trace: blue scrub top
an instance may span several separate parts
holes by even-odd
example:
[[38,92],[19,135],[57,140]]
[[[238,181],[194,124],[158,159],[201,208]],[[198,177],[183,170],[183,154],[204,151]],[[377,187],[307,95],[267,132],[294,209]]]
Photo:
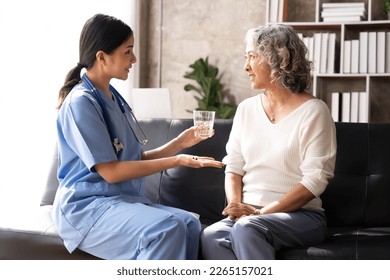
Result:
[[124,145],[118,156],[114,150],[103,116],[102,110],[89,88],[82,82],[74,87],[65,100],[59,111],[57,122],[59,157],[58,175],[59,185],[53,207],[52,215],[60,236],[69,252],[73,251],[80,243],[97,220],[111,205],[125,201],[131,203],[150,203],[144,195],[144,178],[135,179],[115,184],[109,184],[94,170],[93,166],[99,163],[121,160],[140,160],[142,151],[141,147],[128,125],[132,125],[135,131],[135,124],[130,114],[130,108],[125,106],[127,120],[116,101],[110,98],[103,92],[99,90],[95,91],[100,95],[111,122],[113,134]]

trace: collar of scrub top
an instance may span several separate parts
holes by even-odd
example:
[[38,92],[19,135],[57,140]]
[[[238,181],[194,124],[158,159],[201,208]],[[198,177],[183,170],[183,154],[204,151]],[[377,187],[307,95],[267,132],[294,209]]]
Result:
[[[126,101],[112,85],[109,85],[109,89],[114,96],[115,100],[116,100],[121,111],[124,115],[131,130],[137,141],[142,145],[147,145],[148,140],[142,128],[133,113],[131,108]],[[96,88],[89,79],[84,72],[82,79],[95,97],[97,101],[102,109],[103,117],[107,126],[108,131],[111,139],[112,139],[112,143],[117,154],[123,149],[123,144],[119,140],[119,139],[115,137],[113,132],[111,123],[106,109],[101,98],[101,97]],[[144,140],[140,140],[134,130],[129,120],[125,110],[126,105],[129,109],[130,113],[137,126],[143,135]]]

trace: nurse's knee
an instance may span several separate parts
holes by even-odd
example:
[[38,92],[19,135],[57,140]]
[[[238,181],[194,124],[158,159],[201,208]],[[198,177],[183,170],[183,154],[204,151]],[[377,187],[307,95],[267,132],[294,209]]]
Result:
[[186,255],[185,245],[188,233],[187,224],[179,218],[171,214],[167,214],[159,217],[159,220],[149,225],[139,240],[138,249],[139,247],[139,259],[147,259],[151,258],[160,259],[185,259]]
[[169,215],[166,219],[161,222],[160,226],[160,230],[161,230],[172,236],[172,238],[186,237],[187,233],[187,226],[185,222],[181,219],[173,215]]
[[191,232],[197,232],[195,233],[199,234],[201,230],[201,224],[199,218],[194,215],[190,213],[187,214],[190,215],[186,218],[185,222],[188,226],[188,228],[190,231]]
[[146,226],[144,230],[142,235],[144,239],[148,242],[155,240],[164,240],[176,238],[180,238],[185,237],[187,233],[187,229],[185,223],[181,220],[171,214],[165,214],[167,215],[162,215],[158,217],[155,221]]

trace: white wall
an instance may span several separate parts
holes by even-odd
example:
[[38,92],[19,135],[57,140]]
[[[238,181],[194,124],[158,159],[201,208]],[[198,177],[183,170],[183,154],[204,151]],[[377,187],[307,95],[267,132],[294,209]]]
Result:
[[[182,77],[185,73],[191,71],[189,65],[199,58],[209,57],[209,62],[219,68],[219,73],[226,101],[238,104],[243,100],[258,93],[258,91],[252,90],[248,77],[244,70],[245,36],[247,30],[265,23],[266,5],[266,0],[198,0],[194,1],[172,0],[165,0],[162,6],[162,34],[161,87],[168,88],[171,94],[172,106],[172,114],[174,118],[191,118],[191,111],[198,106],[193,92],[184,92],[184,86],[189,83],[196,84],[196,82]],[[148,67],[146,73],[142,73],[142,77],[149,78],[147,87],[159,87],[156,83],[158,59],[157,50],[159,39],[159,9],[160,0],[150,0],[151,8],[148,26]]]
[[[137,5],[137,0],[115,0],[115,5],[113,1],[101,0],[65,0],[61,1],[39,0],[2,0],[0,4],[0,121],[1,134],[0,139],[0,207],[7,207],[17,205],[16,211],[24,211],[25,207],[38,206],[42,188],[45,182],[48,167],[47,162],[51,156],[55,139],[55,123],[57,98],[59,89],[62,85],[66,74],[78,61],[78,44],[80,32],[85,21],[97,13],[102,13],[116,16],[131,26],[135,32],[135,39],[137,44],[137,30],[134,10]],[[133,85],[133,80],[139,73],[133,73],[127,81],[112,81],[120,92],[127,92]]]

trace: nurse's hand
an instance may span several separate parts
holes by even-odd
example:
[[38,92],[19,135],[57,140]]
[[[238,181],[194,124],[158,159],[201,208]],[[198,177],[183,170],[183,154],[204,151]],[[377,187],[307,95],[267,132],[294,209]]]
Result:
[[176,156],[180,162],[180,166],[190,167],[193,168],[198,168],[209,167],[220,168],[224,167],[224,163],[218,161],[211,157],[199,156],[181,154]]
[[197,126],[193,126],[185,130],[176,137],[176,140],[182,150],[183,149],[188,148],[193,146],[199,143],[200,142],[205,140],[213,136],[215,132],[213,128],[212,135],[209,137],[196,136],[196,131],[201,129],[201,127]]

